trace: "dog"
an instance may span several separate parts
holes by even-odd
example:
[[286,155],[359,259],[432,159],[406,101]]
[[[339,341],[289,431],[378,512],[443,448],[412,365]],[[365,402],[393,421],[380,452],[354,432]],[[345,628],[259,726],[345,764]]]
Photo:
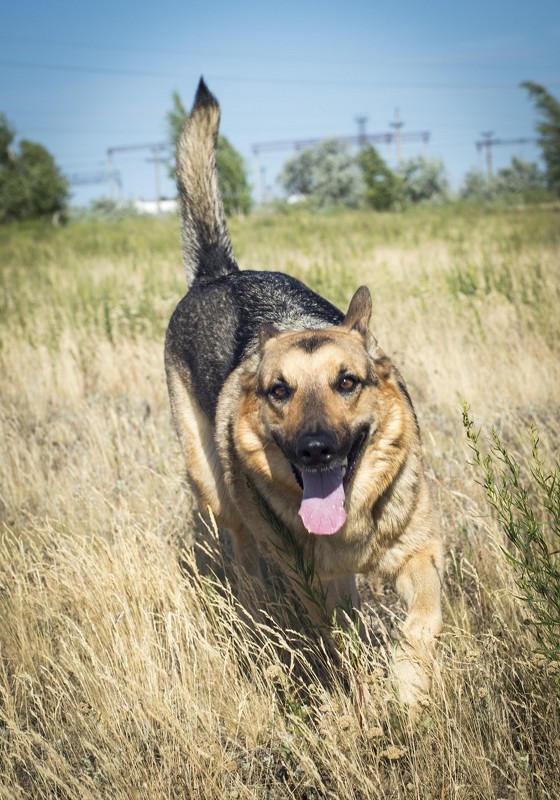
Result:
[[[172,415],[199,508],[210,507],[219,526],[230,530],[236,564],[250,575],[259,577],[261,554],[275,561],[287,576],[295,574],[287,548],[278,543],[279,529],[308,565],[309,589],[319,588],[329,616],[348,603],[357,608],[359,601],[355,578],[357,572],[392,580],[408,611],[394,663],[399,697],[413,710],[430,688],[436,638],[441,630],[441,599],[442,549],[427,488],[418,422],[404,381],[369,329],[373,303],[367,287],[357,289],[345,314],[296,279],[279,272],[240,270],[235,260],[218,185],[215,156],[220,116],[220,106],[201,78],[192,109],[177,145],[177,171],[184,259],[188,290],[171,317],[165,340],[165,365]],[[312,618],[319,618],[311,590],[299,593]]]

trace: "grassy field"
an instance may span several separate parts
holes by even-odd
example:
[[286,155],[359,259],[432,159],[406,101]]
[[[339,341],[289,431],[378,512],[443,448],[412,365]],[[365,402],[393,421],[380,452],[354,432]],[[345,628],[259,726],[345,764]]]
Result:
[[401,612],[389,587],[374,597],[362,581],[371,646],[358,648],[352,638],[342,639],[337,666],[325,658],[319,641],[298,627],[291,600],[274,579],[262,609],[251,618],[235,601],[235,576],[212,528],[197,524],[169,414],[163,367],[163,338],[169,315],[184,292],[178,220],[135,219],[106,223],[0,228],[0,799],[259,798],[392,798],[488,800],[560,797],[560,662],[541,655],[530,613],[502,551],[506,542],[478,483],[462,423],[461,406],[467,400],[484,443],[495,425],[508,448],[523,464],[531,457],[530,425],[537,424],[543,458],[551,466],[560,446],[560,209],[551,208],[508,209],[442,208],[389,216],[364,213],[260,215],[231,222],[233,245],[241,265],[289,271],[344,308],[358,284],[367,283],[374,298],[374,332],[401,368],[417,409],[423,433],[429,479],[446,545],[445,623],[433,696],[416,731],[410,731],[385,675]]

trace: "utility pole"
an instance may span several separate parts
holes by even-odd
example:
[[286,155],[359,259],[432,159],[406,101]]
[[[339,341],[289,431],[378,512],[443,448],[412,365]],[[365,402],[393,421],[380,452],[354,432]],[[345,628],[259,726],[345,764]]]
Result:
[[366,131],[366,125],[368,118],[365,116],[360,116],[355,118],[356,122],[358,126],[358,139],[360,148],[364,148],[367,144]]
[[161,162],[160,149],[157,145],[152,148],[153,156],[154,157],[146,159],[148,163],[154,163],[155,171],[155,189],[157,213],[159,214],[161,209],[160,204],[161,197],[160,184],[160,164]]
[[389,123],[391,127],[395,128],[395,138],[396,148],[397,164],[400,168],[402,157],[401,146],[402,140],[401,129],[405,123],[400,120],[399,110],[398,108],[395,110],[394,121]]
[[113,155],[111,150],[107,150],[108,160],[108,172],[110,183],[110,196],[111,200],[115,200],[115,187],[113,163]]
[[255,195],[257,204],[262,203],[262,189],[260,183],[260,166],[259,151],[253,150],[254,161],[253,162],[253,171],[254,177]]
[[[168,143],[148,143],[150,144],[131,145],[112,147],[107,149],[107,155],[109,168],[108,170],[110,174],[114,174],[113,167],[113,154],[117,152],[127,152],[147,149],[151,151],[153,155],[153,159],[148,159],[148,161],[155,163],[155,181],[156,199],[158,210],[160,209],[160,172],[159,168],[161,161],[161,153],[169,148]],[[114,184],[111,182],[111,193],[113,197]]]
[[492,181],[493,173],[492,147],[499,145],[518,145],[533,144],[538,142],[539,138],[529,137],[510,139],[493,138],[493,131],[487,131],[480,134],[485,138],[475,142],[476,147],[478,152],[485,148],[486,152],[487,177],[488,181]]
[[493,175],[492,152],[492,148],[493,142],[492,138],[493,134],[493,131],[480,132],[483,139],[481,146],[486,148],[486,159],[487,175],[487,179],[489,183],[492,181]]
[[266,168],[264,165],[260,167],[259,173],[260,183],[260,195],[261,205],[264,205],[266,202]]

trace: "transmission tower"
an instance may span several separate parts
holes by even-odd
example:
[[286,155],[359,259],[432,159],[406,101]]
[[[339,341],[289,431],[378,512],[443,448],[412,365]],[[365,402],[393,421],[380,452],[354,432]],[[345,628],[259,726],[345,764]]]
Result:
[[[297,151],[313,147],[325,139],[325,137],[315,138],[282,140],[256,143],[252,145],[252,153],[257,156],[262,153],[283,150],[294,149]],[[389,144],[395,141],[395,134],[391,132],[385,132],[383,133],[366,134],[355,136],[341,136],[329,137],[340,143],[352,145],[359,145],[364,141],[367,143],[380,143]],[[420,140],[424,143],[428,143],[430,139],[430,132],[426,131],[410,132],[400,134],[401,141],[416,141]]]
[[484,147],[486,150],[486,159],[487,177],[490,182],[493,176],[492,146],[513,145],[535,143],[539,141],[537,138],[525,138],[507,139],[493,138],[493,131],[480,132],[483,139],[475,142],[476,147],[479,154]]
[[402,134],[401,130],[405,123],[400,120],[399,110],[398,107],[395,111],[394,120],[388,124],[395,129],[396,154],[397,160],[397,164],[400,168],[401,160],[401,146]]
[[87,173],[71,173],[65,177],[71,185],[77,185],[100,184],[114,181],[117,186],[121,187],[121,177],[119,171],[110,172],[106,170],[99,170],[99,171]]
[[[108,167],[109,174],[114,174],[113,163],[113,155],[118,152],[126,152],[149,149],[152,153],[152,160],[155,165],[155,189],[156,199],[159,205],[159,168],[161,160],[161,153],[169,148],[168,143],[151,143],[147,144],[129,145],[112,147],[107,149]],[[114,197],[114,185],[111,181],[111,196]]]
[[367,144],[366,133],[366,126],[368,118],[365,116],[360,116],[355,118],[358,126],[358,135],[359,143],[362,148]]

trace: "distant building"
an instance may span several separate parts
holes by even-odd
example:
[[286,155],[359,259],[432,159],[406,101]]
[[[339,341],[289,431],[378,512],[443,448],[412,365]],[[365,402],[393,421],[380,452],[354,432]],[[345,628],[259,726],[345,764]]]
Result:
[[292,194],[287,197],[286,202],[290,205],[294,205],[303,202],[308,199],[306,195],[302,194]]
[[138,200],[132,201],[132,205],[139,214],[155,215],[172,213],[176,211],[178,207],[178,201],[175,199],[160,199],[159,201],[153,200]]

